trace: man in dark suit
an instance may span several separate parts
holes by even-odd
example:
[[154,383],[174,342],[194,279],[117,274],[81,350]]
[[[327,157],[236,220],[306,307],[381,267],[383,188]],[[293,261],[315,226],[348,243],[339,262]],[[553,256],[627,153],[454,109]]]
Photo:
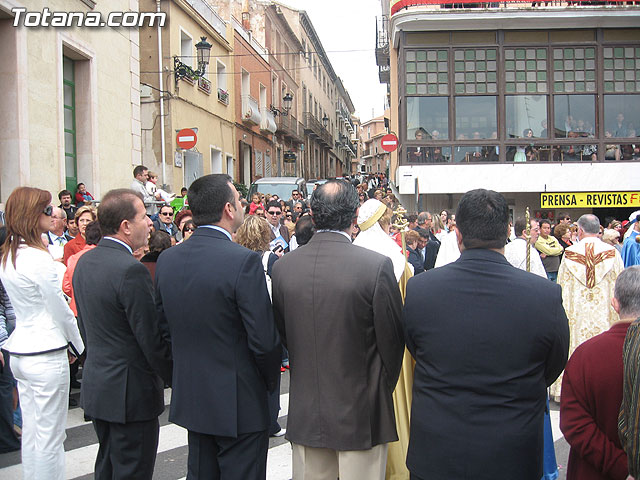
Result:
[[272,279],[275,322],[288,349],[291,365],[290,404],[286,438],[293,443],[293,479],[370,479],[383,477],[386,463],[387,443],[397,440],[392,395],[400,370],[404,349],[400,319],[402,301],[390,258],[352,244],[350,237],[351,228],[357,218],[358,194],[351,184],[340,180],[331,180],[315,190],[311,199],[312,216],[317,232],[306,245],[284,256],[274,264]]
[[219,174],[201,177],[190,186],[188,194],[193,220],[198,227],[188,241],[164,251],[159,257],[156,268],[157,307],[160,317],[168,319],[171,335],[175,374],[169,420],[188,429],[189,454],[187,479],[219,479],[256,480],[265,479],[269,420],[267,393],[275,389],[280,375],[281,347],[275,324],[260,255],[232,242],[232,235],[243,222],[243,211],[238,194],[229,176]]
[[407,346],[416,361],[411,418],[411,431],[407,463],[413,479],[434,480],[508,479],[539,480],[542,475],[543,423],[547,387],[558,377],[567,360],[569,340],[568,321],[562,305],[561,288],[547,280],[512,267],[503,254],[509,227],[509,212],[507,202],[501,194],[486,190],[472,190],[461,198],[456,215],[458,244],[462,256],[453,263],[409,279],[404,310],[404,324]]
[[100,444],[95,467],[95,479],[152,479],[159,434],[158,416],[164,411],[164,384],[171,379],[172,366],[168,327],[159,322],[156,315],[152,283],[147,269],[132,256],[132,252],[146,244],[151,224],[140,196],[130,189],[111,190],[103,197],[97,211],[104,236],[96,248],[84,254],[78,262],[72,279],[79,320],[84,327],[86,336],[87,356],[84,366],[81,396],[81,404],[86,415],[91,418]]

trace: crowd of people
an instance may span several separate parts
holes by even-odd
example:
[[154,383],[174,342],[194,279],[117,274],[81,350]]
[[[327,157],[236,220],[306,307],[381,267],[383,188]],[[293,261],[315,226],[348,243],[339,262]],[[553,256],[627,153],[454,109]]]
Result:
[[[640,370],[640,210],[624,221],[609,219],[604,229],[595,215],[582,215],[575,223],[563,212],[554,226],[548,219],[510,219],[507,202],[500,193],[479,189],[465,193],[454,211],[404,213],[384,175],[330,180],[315,187],[309,200],[296,188],[286,200],[265,192],[244,200],[226,174],[199,177],[182,196],[182,210],[166,202],[175,199],[156,186],[157,175],[138,165],[132,185],[74,206],[70,191],[62,190],[56,208],[48,191],[21,186],[8,197],[0,231],[0,364],[0,453],[21,449],[24,478],[64,479],[64,439],[70,389],[81,387],[81,406],[93,425],[100,444],[95,465],[96,478],[150,479],[153,474],[166,386],[173,388],[169,420],[188,430],[188,478],[265,479],[268,437],[285,435],[292,446],[293,480],[520,478],[534,480],[557,478],[547,392],[560,404],[560,427],[571,448],[567,479],[626,479],[640,477],[640,423],[637,375]],[[286,430],[278,424],[281,373],[290,369],[289,411]],[[14,427],[21,414],[21,439]]]

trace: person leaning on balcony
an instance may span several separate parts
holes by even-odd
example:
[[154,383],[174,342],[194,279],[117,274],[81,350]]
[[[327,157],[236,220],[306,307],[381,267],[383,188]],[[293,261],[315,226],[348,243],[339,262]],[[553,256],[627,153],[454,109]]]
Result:
[[134,191],[142,195],[143,202],[148,216],[156,215],[158,210],[156,205],[153,202],[162,198],[160,192],[156,192],[155,194],[151,194],[146,187],[149,177],[149,172],[148,168],[142,165],[139,165],[134,168],[133,173],[134,179],[130,187]]

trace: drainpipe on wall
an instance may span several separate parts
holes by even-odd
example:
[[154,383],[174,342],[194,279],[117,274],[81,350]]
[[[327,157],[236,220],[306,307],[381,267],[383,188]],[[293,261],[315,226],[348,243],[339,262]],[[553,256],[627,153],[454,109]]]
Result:
[[[167,190],[166,175],[165,146],[165,133],[164,102],[163,93],[164,95],[163,84],[163,73],[162,50],[161,28],[159,21],[157,26],[158,46],[158,61],[159,83],[160,114],[160,125],[161,147],[162,178],[163,189]],[[156,9],[159,14],[161,12],[160,3],[161,5],[161,0],[156,0]]]

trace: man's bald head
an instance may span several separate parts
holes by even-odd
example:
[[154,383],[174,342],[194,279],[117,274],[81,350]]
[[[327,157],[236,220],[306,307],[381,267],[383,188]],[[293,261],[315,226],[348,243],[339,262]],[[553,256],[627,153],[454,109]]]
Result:
[[357,215],[357,210],[359,206],[358,195],[356,190],[350,183],[340,180],[331,180],[314,190],[311,199],[311,207],[312,217],[315,225],[318,230],[331,230],[344,231],[349,229]]

